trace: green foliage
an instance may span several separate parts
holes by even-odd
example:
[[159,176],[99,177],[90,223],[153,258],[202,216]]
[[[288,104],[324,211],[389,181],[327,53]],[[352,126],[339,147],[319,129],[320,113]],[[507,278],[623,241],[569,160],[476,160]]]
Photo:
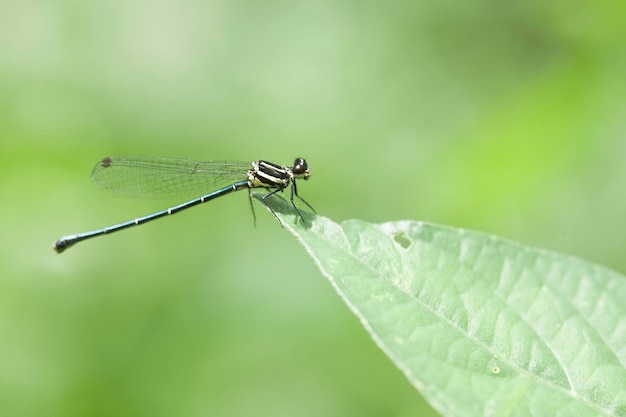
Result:
[[295,227],[288,203],[274,198],[270,203],[288,228],[302,243],[318,265],[378,344],[434,407],[447,416],[626,416],[626,278],[620,274],[577,258],[531,248],[492,236],[423,222],[405,221],[376,224],[353,220],[338,224],[322,217],[307,217],[306,227]]

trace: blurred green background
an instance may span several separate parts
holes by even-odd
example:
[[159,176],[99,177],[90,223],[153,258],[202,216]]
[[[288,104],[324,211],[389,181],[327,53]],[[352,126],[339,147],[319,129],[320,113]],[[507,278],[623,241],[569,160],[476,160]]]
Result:
[[91,167],[109,154],[152,154],[196,158],[266,159],[290,165],[297,155],[308,158],[313,177],[298,190],[321,214],[337,221],[354,218],[377,222],[404,219],[424,220],[483,231],[532,245],[580,256],[625,272],[626,200],[626,2],[563,2],[478,0],[473,2],[239,1],[162,0],[62,1],[10,0],[0,3],[0,246],[0,415],[5,416],[425,416],[436,415],[378,348],[299,245],[256,203],[258,223],[255,229],[245,193],[232,195],[171,218],[79,245],[60,256],[52,252],[51,243],[61,235],[90,230],[167,207],[170,202],[127,201],[104,194],[89,183]]

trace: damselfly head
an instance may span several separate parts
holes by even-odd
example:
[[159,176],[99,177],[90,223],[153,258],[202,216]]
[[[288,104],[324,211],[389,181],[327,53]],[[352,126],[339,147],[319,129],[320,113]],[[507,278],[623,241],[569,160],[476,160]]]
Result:
[[305,159],[300,157],[295,159],[293,168],[292,169],[295,178],[300,179],[308,180],[311,174],[309,168],[308,170],[308,165]]

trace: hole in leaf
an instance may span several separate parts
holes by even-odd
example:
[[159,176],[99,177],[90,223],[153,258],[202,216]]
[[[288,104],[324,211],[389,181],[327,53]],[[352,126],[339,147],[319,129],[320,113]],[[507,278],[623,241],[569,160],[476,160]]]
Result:
[[402,247],[402,248],[407,249],[409,248],[412,242],[411,241],[406,235],[403,231],[397,231],[393,233],[393,237],[394,241]]

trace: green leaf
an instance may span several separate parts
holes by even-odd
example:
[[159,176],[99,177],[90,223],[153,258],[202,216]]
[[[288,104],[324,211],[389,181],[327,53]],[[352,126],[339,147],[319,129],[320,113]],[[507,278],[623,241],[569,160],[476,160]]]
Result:
[[325,218],[304,213],[306,224],[298,219],[289,202],[271,197],[268,202],[290,232],[297,237],[376,342],[431,404],[445,416],[626,416],[626,276],[577,258],[531,248],[492,236],[423,222],[405,221],[376,224],[352,220],[337,224]]

